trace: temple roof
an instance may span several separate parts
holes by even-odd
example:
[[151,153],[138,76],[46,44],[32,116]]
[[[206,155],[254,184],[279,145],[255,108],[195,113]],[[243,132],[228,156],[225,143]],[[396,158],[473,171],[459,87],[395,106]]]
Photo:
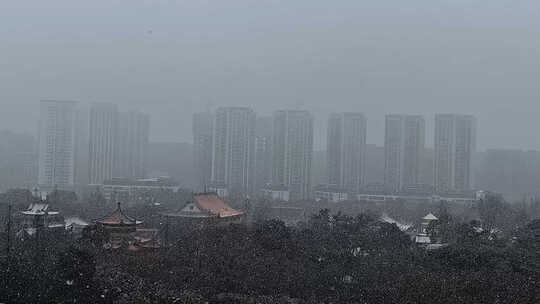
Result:
[[72,226],[70,225],[81,226],[88,226],[89,224],[89,223],[78,217],[69,217],[65,219],[66,226]]
[[58,215],[59,213],[60,212],[52,211],[48,211],[49,209],[49,204],[43,203],[33,203],[29,205],[29,206],[26,211],[22,211],[22,214],[27,215]]
[[438,220],[437,216],[436,218],[432,213],[430,213],[423,218],[425,220],[433,221],[431,220]]
[[124,213],[121,208],[120,203],[118,203],[118,208],[109,215],[101,219],[97,220],[96,219],[96,223],[104,225],[135,225],[143,223],[140,221],[138,221]]
[[197,207],[202,210],[208,212],[213,215],[221,217],[226,217],[239,215],[243,214],[243,212],[236,210],[231,207],[222,199],[216,194],[210,193],[206,194],[199,194],[194,196]]
[[244,213],[229,206],[224,200],[214,193],[206,193],[202,194],[194,194],[194,201],[189,203],[178,211],[173,213],[165,213],[166,216],[179,217],[200,218],[223,217],[229,217],[243,215]]

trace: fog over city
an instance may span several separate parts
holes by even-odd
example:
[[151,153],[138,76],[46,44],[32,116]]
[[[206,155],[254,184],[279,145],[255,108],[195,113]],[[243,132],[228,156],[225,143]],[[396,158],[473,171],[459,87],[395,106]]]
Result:
[[433,113],[463,113],[476,115],[478,122],[478,149],[494,148],[540,149],[540,143],[536,138],[539,93],[537,89],[540,43],[538,39],[540,5],[535,1],[463,1],[341,1],[337,3],[317,0],[283,1],[140,1],[6,1],[0,3],[0,104],[0,129],[12,129],[35,133],[38,116],[36,104],[42,99],[112,102],[145,111],[157,118],[152,122],[151,141],[191,142],[191,114],[211,106],[250,106],[260,114],[269,114],[277,108],[299,108],[311,111],[315,116],[315,149],[323,149],[326,137],[325,124],[328,113],[335,111],[364,112],[368,118],[368,143],[383,144],[384,115],[388,113],[425,114],[428,125],[427,144],[432,146]]
[[540,2],[536,0],[90,0],[0,0],[0,303],[69,303],[300,304],[323,303],[380,304],[540,304],[540,89]]

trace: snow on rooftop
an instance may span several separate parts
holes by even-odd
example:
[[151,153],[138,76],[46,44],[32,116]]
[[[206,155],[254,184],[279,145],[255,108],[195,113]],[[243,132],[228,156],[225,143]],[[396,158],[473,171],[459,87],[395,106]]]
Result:
[[431,213],[430,213],[423,218],[425,220],[430,220],[428,221],[434,220],[438,220],[438,218]]
[[409,223],[406,224],[402,223],[401,223],[390,217],[385,213],[384,212],[381,216],[380,220],[387,223],[394,224],[402,231],[406,231],[412,227],[413,225]]
[[78,217],[69,217],[65,219],[66,226],[76,225],[81,226],[88,226],[89,224],[89,223]]
[[49,205],[45,203],[33,203],[24,211],[22,211],[22,214],[29,215],[46,215],[44,214],[51,215],[55,215],[59,214],[59,212],[53,211],[48,211],[49,207]]

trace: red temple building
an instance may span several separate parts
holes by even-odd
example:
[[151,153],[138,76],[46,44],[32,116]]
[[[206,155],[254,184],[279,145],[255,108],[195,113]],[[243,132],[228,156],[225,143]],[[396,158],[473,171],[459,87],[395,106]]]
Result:
[[210,224],[219,225],[235,223],[241,223],[243,220],[245,215],[243,211],[236,210],[230,206],[220,197],[215,193],[204,193],[200,194],[195,194],[192,201],[187,203],[185,206],[176,212],[162,214],[169,219],[181,221]]

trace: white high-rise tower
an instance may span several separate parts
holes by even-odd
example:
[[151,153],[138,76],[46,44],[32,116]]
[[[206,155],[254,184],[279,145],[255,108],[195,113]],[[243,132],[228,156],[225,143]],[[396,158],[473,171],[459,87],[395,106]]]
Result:
[[329,185],[338,187],[352,193],[358,193],[364,183],[365,173],[366,133],[367,121],[364,115],[360,113],[343,113],[339,114],[331,114],[328,121],[327,138],[327,163],[328,181]]
[[88,152],[89,162],[88,166],[89,170],[89,182],[92,184],[100,184],[113,177],[114,161],[116,145],[116,137],[118,118],[118,110],[116,104],[106,103],[95,103],[90,106],[89,121],[89,150]]
[[209,112],[202,112],[193,114],[193,127],[194,161],[195,170],[198,176],[197,180],[199,189],[199,191],[204,191],[211,182],[212,172],[212,157],[213,135],[213,115]]
[[148,147],[149,143],[150,115],[141,113],[134,111],[128,112],[120,113],[117,127],[115,147],[115,158],[114,177],[137,178],[142,178],[146,177]]
[[215,114],[214,127],[214,139],[212,159],[212,184],[217,187],[222,187],[226,188],[228,193],[239,193],[244,194],[252,192],[255,180],[254,175],[255,135],[255,113],[250,108],[240,107],[223,107],[218,109]]
[[273,164],[272,183],[276,186],[283,186],[287,187],[290,193],[290,200],[296,200],[307,199],[311,197],[311,173],[313,150],[313,118],[309,112],[296,110],[275,111],[273,118],[273,141],[272,145],[273,155]]
[[470,190],[472,186],[471,173],[471,169],[472,157],[476,147],[476,119],[470,115],[446,114],[437,114],[435,120],[435,145],[434,168],[434,182],[435,190],[439,193]]
[[71,186],[74,184],[75,166],[76,117],[77,119],[76,109],[77,103],[72,101],[61,101],[47,100],[41,102],[40,107],[39,148],[38,183],[43,186]]
[[384,175],[386,191],[395,193],[402,191],[404,187],[419,184],[422,160],[424,155],[425,143],[425,121],[422,116],[414,115],[386,115],[385,143],[385,170]]

